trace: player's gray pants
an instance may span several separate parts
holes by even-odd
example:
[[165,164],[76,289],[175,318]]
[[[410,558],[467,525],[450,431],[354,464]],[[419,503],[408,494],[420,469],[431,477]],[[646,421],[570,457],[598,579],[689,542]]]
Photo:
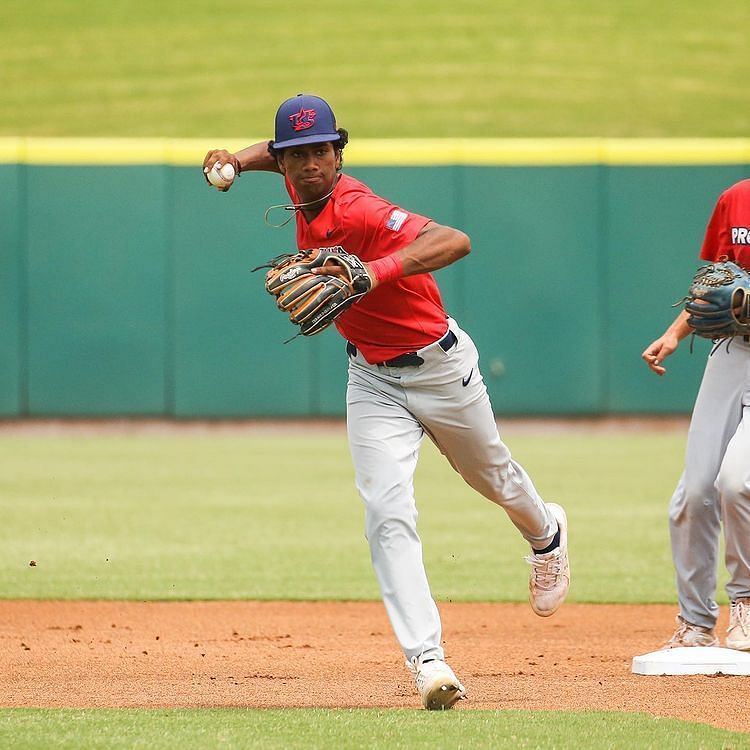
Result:
[[719,611],[715,601],[719,544],[722,520],[726,545],[726,564],[730,577],[726,590],[731,600],[750,596],[750,345],[738,337],[727,347],[723,342],[709,358],[694,408],[688,436],[684,471],[671,501],[669,515],[672,547],[681,617],[700,627],[714,627]]
[[472,339],[451,320],[450,325],[459,342],[446,353],[436,343],[418,352],[426,361],[421,367],[393,368],[367,364],[359,353],[350,360],[347,396],[347,426],[358,489],[366,507],[365,525],[373,565],[394,632],[407,658],[420,655],[443,659],[440,618],[427,581],[418,533],[413,481],[420,445],[426,433],[470,486],[503,508],[524,537],[537,549],[549,544],[558,526],[522,467],[514,461],[500,437],[484,383],[478,368],[478,354]]

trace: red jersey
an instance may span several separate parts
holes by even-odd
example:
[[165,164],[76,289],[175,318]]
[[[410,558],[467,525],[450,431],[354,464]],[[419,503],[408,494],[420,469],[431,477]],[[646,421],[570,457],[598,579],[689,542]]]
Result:
[[[415,351],[440,339],[447,331],[447,318],[436,282],[431,274],[426,273],[401,278],[381,284],[336,319],[335,324],[341,335],[354,344],[368,362],[376,364],[407,352]],[[296,241],[299,249],[340,245],[366,262],[373,261],[398,251],[413,242],[430,219],[404,210],[375,194],[367,186],[350,176],[342,173],[324,209],[309,223],[301,211],[296,212]],[[289,180],[285,180],[288,192],[295,203],[300,201]]]
[[722,193],[715,207],[707,228],[700,258],[710,261],[716,261],[725,256],[728,260],[736,263],[746,269],[750,269],[750,178],[735,184]]

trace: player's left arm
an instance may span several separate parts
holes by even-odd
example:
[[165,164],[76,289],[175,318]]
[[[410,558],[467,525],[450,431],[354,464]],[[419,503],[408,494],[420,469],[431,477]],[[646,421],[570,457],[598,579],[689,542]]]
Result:
[[[371,289],[386,281],[390,281],[401,277],[431,272],[447,266],[468,254],[471,249],[470,239],[466,234],[454,228],[429,221],[420,231],[413,241],[401,249],[384,257],[362,264],[372,282]],[[316,274],[336,275],[344,277],[342,270],[334,265],[328,265],[311,271]]]
[[368,271],[375,280],[375,284],[403,277],[435,271],[447,266],[467,255],[471,250],[471,243],[469,237],[458,229],[430,221],[422,229],[413,241],[396,252],[367,264]]
[[470,239],[466,234],[457,229],[430,221],[420,232],[415,240],[404,248],[395,253],[401,261],[403,270],[402,276],[407,276],[435,271],[447,266],[469,254],[471,247]]

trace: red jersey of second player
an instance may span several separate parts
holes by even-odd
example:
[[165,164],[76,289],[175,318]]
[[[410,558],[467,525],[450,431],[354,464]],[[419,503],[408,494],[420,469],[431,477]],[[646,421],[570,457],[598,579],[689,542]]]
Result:
[[[440,339],[447,330],[447,318],[436,282],[430,273],[425,273],[401,278],[378,286],[336,319],[335,324],[341,335],[353,343],[368,362],[376,364],[407,352],[415,351]],[[412,243],[430,219],[401,209],[373,193],[366,185],[343,173],[339,178],[332,195],[319,215],[308,223],[301,211],[297,212],[296,240],[299,249],[340,245],[366,262],[382,258]],[[299,198],[287,179],[287,189],[293,201],[298,204]]]
[[722,193],[718,200],[708,225],[700,257],[710,261],[716,261],[724,257],[750,271],[750,178],[735,184]]

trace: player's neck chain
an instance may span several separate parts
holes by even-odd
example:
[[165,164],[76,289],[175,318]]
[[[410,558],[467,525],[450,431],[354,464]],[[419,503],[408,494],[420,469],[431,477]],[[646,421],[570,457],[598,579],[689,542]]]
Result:
[[[334,191],[339,179],[340,175],[337,175],[332,188],[327,194],[318,199],[307,202],[295,204],[280,204],[269,206],[264,213],[264,223],[271,228],[280,228],[284,226],[292,220],[298,211],[321,203],[329,199]],[[268,221],[268,216],[271,210],[282,209],[286,211],[291,211],[292,213],[289,217],[279,224],[274,224]]]

